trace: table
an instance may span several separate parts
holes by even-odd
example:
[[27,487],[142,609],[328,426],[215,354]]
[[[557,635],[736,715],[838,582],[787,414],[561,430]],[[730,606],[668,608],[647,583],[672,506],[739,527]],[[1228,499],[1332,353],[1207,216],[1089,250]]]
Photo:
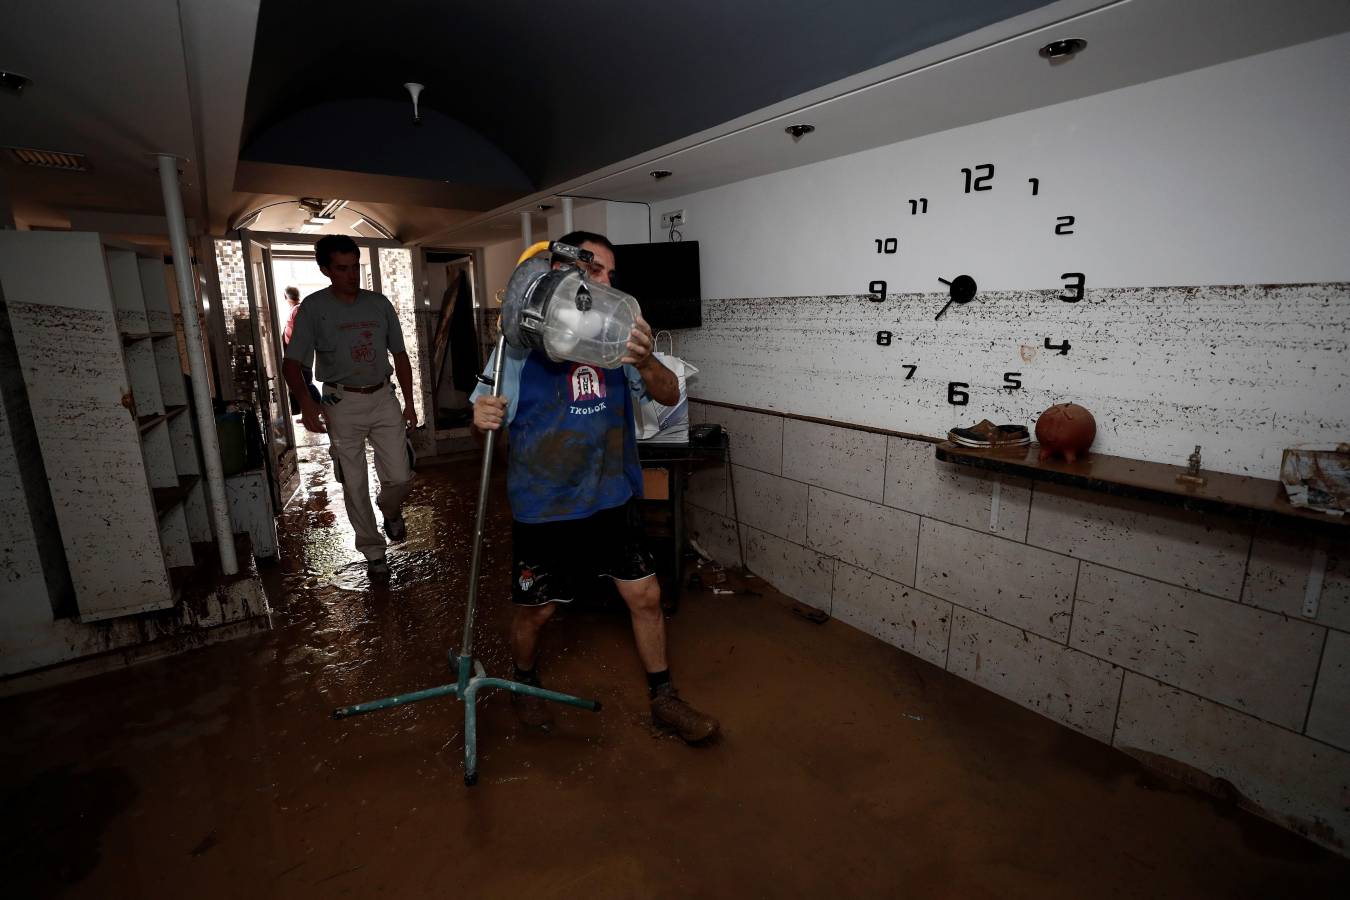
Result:
[[728,436],[724,431],[719,437],[718,443],[710,445],[683,443],[653,443],[637,442],[640,463],[644,469],[666,468],[670,472],[669,495],[665,502],[671,505],[674,579],[675,588],[669,601],[663,604],[668,612],[674,612],[678,606],[680,591],[683,584],[684,515],[683,502],[685,482],[696,465],[709,462],[726,463],[729,444]]

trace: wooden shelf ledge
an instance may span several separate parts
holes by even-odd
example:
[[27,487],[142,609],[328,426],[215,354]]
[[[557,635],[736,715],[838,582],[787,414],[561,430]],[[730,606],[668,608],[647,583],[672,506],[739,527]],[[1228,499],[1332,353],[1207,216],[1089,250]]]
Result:
[[974,449],[943,441],[936,446],[936,457],[940,461],[1127,498],[1136,498],[1194,511],[1216,513],[1257,523],[1314,532],[1343,540],[1350,539],[1350,516],[1337,517],[1292,506],[1288,501],[1280,481],[1201,470],[1208,483],[1202,486],[1187,485],[1176,480],[1184,467],[1094,453],[1072,464],[1061,459],[1039,460],[1039,444],[1010,448]]

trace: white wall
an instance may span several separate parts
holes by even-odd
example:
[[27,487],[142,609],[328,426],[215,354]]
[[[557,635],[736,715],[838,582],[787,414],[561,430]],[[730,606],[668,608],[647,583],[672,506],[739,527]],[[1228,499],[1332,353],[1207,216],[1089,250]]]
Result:
[[[608,202],[606,235],[614,244],[649,243],[649,210],[645,204],[632,203]],[[651,231],[650,236],[655,236],[655,232]]]
[[[758,297],[864,293],[871,278],[886,278],[892,292],[936,291],[938,275],[968,271],[989,291],[1058,287],[1061,271],[1084,271],[1090,287],[1155,286],[1350,281],[1350,113],[1350,34],[1340,36],[757,178],[653,205],[654,227],[663,211],[684,207],[689,216],[684,238],[701,240],[703,289],[708,297]],[[992,191],[964,195],[962,168],[991,162],[997,165]],[[877,257],[873,238],[897,235],[901,251],[894,257]],[[1077,234],[1054,239],[1056,216],[1077,215]],[[910,216],[908,198],[929,198],[927,216]],[[1041,178],[1040,196],[1031,198],[1028,177]]]
[[[648,243],[648,208],[646,204],[610,201],[586,201],[578,200],[574,202],[573,217],[573,230],[586,230],[605,235],[615,244],[638,243]],[[556,240],[564,235],[561,209],[555,209],[548,217],[548,238]]]
[[496,307],[495,296],[497,291],[505,288],[518,259],[524,248],[522,239],[519,237],[483,247],[484,279],[486,294],[479,302],[484,307]]
[[[1099,415],[1098,451],[1182,463],[1194,444],[1204,445],[1206,467],[1276,477],[1281,449],[1299,441],[1333,440],[1350,431],[1347,352],[1350,324],[1343,282],[1350,282],[1350,114],[1350,34],[1295,47],[661,202],[652,212],[686,209],[685,239],[700,240],[706,325],[681,335],[680,352],[702,369],[695,396],[933,436],[956,424],[988,416],[1029,423],[1051,403],[1078,399]],[[981,289],[974,302],[934,318],[947,298],[939,277],[973,276]],[[962,168],[994,163],[993,190],[965,193]],[[1059,301],[1065,272],[1085,273],[1088,297],[1078,304]],[[971,385],[969,406],[948,403],[952,382]],[[876,304],[862,296],[878,278],[887,282],[886,301]],[[1000,390],[1008,371],[1022,372],[1023,390]],[[874,239],[896,237],[898,253],[878,254]],[[1071,342],[1071,356],[1043,350],[1045,340]],[[1075,216],[1073,235],[1053,233],[1063,215]],[[912,215],[909,199],[928,198],[928,213]],[[1189,287],[1244,284],[1243,289],[1192,292]],[[1271,291],[1261,285],[1333,283]],[[876,343],[881,330],[893,333],[889,348]],[[909,380],[903,365],[919,366]]]

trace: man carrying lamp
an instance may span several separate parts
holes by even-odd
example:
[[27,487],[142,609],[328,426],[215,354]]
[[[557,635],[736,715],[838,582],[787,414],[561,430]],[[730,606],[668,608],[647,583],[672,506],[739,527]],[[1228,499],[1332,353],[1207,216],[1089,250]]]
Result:
[[[516,681],[538,686],[537,665],[539,634],[559,603],[568,602],[595,577],[611,577],[630,613],[638,655],[647,675],[653,718],[691,743],[708,739],[718,732],[718,723],[680,698],[670,677],[659,586],[643,538],[639,503],[642,493],[633,411],[644,396],[666,405],[676,405],[679,395],[677,377],[652,356],[652,337],[649,325],[638,314],[617,369],[555,359],[542,350],[505,345],[499,397],[482,384],[473,392],[474,424],[479,430],[496,430],[506,424],[509,443],[508,493],[513,515],[513,601],[516,605],[510,633]],[[609,286],[614,272],[614,247],[603,235],[575,231],[558,242],[587,251],[577,263],[587,284]],[[547,730],[552,724],[546,704],[537,697],[512,692],[512,700],[523,724]],[[487,364],[486,373],[494,371],[495,356]]]

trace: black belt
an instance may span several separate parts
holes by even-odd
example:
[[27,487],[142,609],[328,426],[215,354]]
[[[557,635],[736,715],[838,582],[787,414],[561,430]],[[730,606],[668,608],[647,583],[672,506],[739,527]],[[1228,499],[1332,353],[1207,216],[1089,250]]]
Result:
[[365,394],[372,394],[384,388],[388,384],[387,380],[377,384],[368,386],[362,386],[340,385],[345,392],[351,392]]

